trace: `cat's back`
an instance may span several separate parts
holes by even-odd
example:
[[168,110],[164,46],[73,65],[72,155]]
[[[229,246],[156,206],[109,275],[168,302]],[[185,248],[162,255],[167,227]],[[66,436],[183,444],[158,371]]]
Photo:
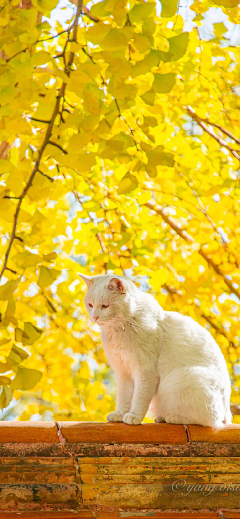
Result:
[[216,344],[217,348],[219,349],[215,341],[209,332],[195,320],[188,316],[184,316],[178,312],[168,311],[164,311],[164,331],[165,335],[169,336],[171,340],[176,339],[179,345],[191,345],[191,349],[195,349],[199,351],[200,346],[205,347],[203,346],[207,343],[209,347],[209,341],[212,345]]
[[222,371],[226,372],[226,364],[222,353],[218,345],[210,333],[202,326],[197,322],[188,316],[184,316],[177,312],[166,311],[164,314],[163,331],[164,335],[165,351],[166,355],[170,352],[174,355],[178,362],[184,366],[189,365],[200,365],[217,367]]
[[208,337],[207,331],[203,328],[195,321],[191,317],[183,315],[177,312],[169,311],[164,311],[163,331],[165,340],[165,343],[168,348],[171,343],[171,349],[176,351],[178,353],[191,350],[189,351],[193,352],[199,349],[200,343],[202,347],[206,341],[212,337],[210,336]]
[[203,329],[203,332],[208,332],[202,326],[190,317],[180,314],[182,313],[171,311],[164,311],[164,325],[166,329],[171,329],[177,332],[186,334],[190,336],[193,334],[201,332]]

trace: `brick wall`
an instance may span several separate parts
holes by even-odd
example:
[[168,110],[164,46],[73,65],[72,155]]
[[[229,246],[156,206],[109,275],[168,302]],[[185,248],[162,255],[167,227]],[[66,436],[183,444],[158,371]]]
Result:
[[151,517],[157,519],[162,519],[183,517],[197,519],[240,519],[240,426],[235,424],[217,432],[211,429],[193,425],[186,426],[165,424],[146,424],[138,426],[130,426],[123,424],[60,422],[0,422],[0,519],[9,518],[57,518],[106,519]]

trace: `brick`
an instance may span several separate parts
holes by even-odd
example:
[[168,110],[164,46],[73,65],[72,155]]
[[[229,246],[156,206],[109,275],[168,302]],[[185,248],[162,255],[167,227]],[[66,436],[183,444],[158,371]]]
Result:
[[33,483],[35,484],[6,484],[4,485],[0,484],[0,511],[21,511],[43,509],[47,505],[58,509],[65,506],[71,507],[73,509],[78,507],[79,500],[78,495],[78,485],[58,484],[47,485],[43,483],[39,484]]
[[[215,430],[209,427],[205,427],[196,425],[188,425],[187,428],[189,438],[191,442],[213,443],[220,444],[218,443],[231,444],[240,444],[240,424],[231,424],[220,430]],[[240,456],[240,449],[238,454]]]
[[182,425],[160,424],[144,424],[135,426],[118,423],[94,423],[72,422],[59,422],[63,436],[69,443],[96,443],[119,444],[123,443],[132,444],[172,444],[187,444],[187,436],[184,428]]
[[[79,512],[73,511],[62,512],[62,511],[33,511],[29,512],[2,512],[0,516],[3,519],[98,519],[98,515],[94,513],[86,511]],[[105,516],[108,519],[116,519],[114,514],[110,514]],[[211,517],[201,518],[198,519],[211,519]],[[116,515],[117,519],[121,516]],[[194,517],[188,519],[196,519]],[[213,516],[213,519],[218,519]]]
[[0,443],[34,443],[39,442],[54,443],[58,443],[59,441],[57,433],[57,428],[54,422],[49,422],[13,421],[0,421]]
[[[129,512],[126,516],[126,514],[118,513],[100,512],[96,512],[95,519],[123,519],[125,516],[125,519],[142,519],[146,518],[151,519],[219,519],[220,517],[217,512],[160,512],[156,511],[156,512],[151,511],[146,513],[146,515],[141,513],[141,516],[135,514],[132,512],[131,516]],[[231,516],[230,519],[234,519],[234,517]],[[225,512],[224,514],[225,518],[226,516]]]

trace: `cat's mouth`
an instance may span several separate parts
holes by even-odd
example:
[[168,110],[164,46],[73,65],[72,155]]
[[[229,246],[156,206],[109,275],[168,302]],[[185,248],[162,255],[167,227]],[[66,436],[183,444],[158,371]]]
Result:
[[102,326],[106,325],[109,321],[101,321],[97,320],[97,321],[91,319],[91,322],[94,324],[96,324],[101,327]]

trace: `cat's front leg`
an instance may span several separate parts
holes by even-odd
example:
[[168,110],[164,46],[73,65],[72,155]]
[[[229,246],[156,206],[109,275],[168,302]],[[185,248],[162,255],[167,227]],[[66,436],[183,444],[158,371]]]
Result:
[[117,378],[118,390],[117,403],[117,407],[116,411],[111,413],[107,416],[107,420],[111,422],[111,421],[116,422],[123,422],[123,416],[130,410],[133,394],[134,387],[134,383],[132,379],[128,375],[121,372],[116,374]]
[[141,423],[146,414],[153,396],[157,390],[159,382],[159,374],[155,373],[154,369],[147,371],[142,371],[134,374],[134,392],[131,406],[130,411],[125,414],[123,418],[123,421],[128,424],[132,424],[136,425]]

